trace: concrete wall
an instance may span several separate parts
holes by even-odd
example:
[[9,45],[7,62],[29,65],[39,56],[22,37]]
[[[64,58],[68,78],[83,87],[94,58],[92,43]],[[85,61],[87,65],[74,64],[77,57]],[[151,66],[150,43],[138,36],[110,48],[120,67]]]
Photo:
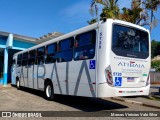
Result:
[[159,83],[160,83],[160,72],[150,72],[150,75],[151,83],[156,83],[154,84]]

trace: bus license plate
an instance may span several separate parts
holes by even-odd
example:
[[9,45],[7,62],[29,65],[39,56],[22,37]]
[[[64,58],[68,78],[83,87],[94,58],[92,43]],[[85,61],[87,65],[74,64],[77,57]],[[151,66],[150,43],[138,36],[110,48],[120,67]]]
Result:
[[127,80],[127,82],[134,82],[134,77],[128,77]]

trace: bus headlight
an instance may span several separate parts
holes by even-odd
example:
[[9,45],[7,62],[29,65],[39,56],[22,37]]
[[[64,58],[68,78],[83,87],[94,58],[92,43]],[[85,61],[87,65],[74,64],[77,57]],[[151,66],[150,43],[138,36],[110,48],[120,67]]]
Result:
[[110,65],[109,68],[108,66],[105,70],[105,74],[107,83],[111,86],[113,86],[113,79],[111,69]]

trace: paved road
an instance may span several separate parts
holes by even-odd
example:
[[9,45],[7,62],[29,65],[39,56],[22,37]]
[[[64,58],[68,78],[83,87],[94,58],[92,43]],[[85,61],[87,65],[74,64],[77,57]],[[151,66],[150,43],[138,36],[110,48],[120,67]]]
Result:
[[[121,102],[119,101],[115,101],[111,99],[97,99],[80,97],[64,96],[60,95],[56,95],[56,100],[54,101],[48,101],[43,98],[43,92],[39,92],[28,89],[18,90],[16,88],[12,87],[11,88],[0,90],[0,111],[81,111],[90,112],[109,111],[154,111],[158,111],[158,109],[151,108],[137,105],[126,103]],[[78,117],[76,118],[71,118],[73,119],[86,119],[83,117]],[[125,118],[121,117],[117,119],[125,119],[127,120],[129,118]],[[42,118],[42,120],[50,119],[54,119],[52,118]],[[98,119],[94,117],[92,118],[86,118],[89,119]],[[118,118],[110,117],[110,119],[116,119]],[[134,117],[130,117],[130,119],[135,119]],[[147,119],[145,118],[136,118],[139,119]],[[158,120],[160,118],[153,118]],[[98,118],[100,119],[104,119],[103,116],[102,118]],[[20,118],[19,119],[15,118],[15,120],[19,120]],[[60,119],[64,119],[66,120],[64,117]],[[151,118],[149,119],[154,119],[152,118]],[[2,119],[1,117],[0,120]],[[70,118],[69,118],[66,119],[70,119]]]

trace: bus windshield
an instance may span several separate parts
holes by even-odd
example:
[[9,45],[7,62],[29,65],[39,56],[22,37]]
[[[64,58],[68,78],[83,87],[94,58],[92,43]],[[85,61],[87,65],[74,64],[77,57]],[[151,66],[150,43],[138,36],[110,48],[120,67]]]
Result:
[[148,33],[144,31],[131,27],[125,26],[114,24],[113,26],[112,43],[112,51],[117,55],[127,57],[143,58],[146,59],[149,55],[149,40]]

